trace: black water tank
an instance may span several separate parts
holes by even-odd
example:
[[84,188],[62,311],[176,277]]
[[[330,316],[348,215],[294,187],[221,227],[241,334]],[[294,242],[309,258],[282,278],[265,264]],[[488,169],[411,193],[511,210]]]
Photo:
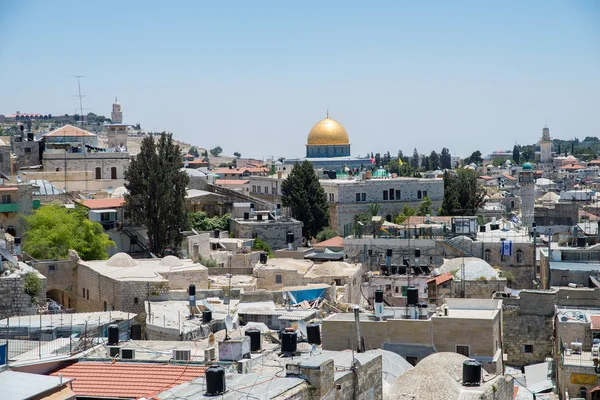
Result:
[[14,245],[16,246],[20,246],[21,244],[21,237],[14,237]]
[[386,251],[386,255],[387,257],[391,257],[393,253],[392,250],[393,249],[387,249]]
[[222,367],[213,365],[207,368],[205,372],[206,386],[206,396],[215,396],[223,394],[226,390],[225,371]]
[[219,229],[215,229],[213,232],[214,236],[214,238],[220,238],[220,231]]
[[133,340],[142,340],[142,336],[141,325],[131,325],[130,330],[130,338]]
[[403,275],[405,275],[407,272],[407,268],[404,266],[399,266],[398,269],[398,274]]
[[295,353],[297,349],[297,335],[295,331],[284,331],[282,334],[282,352],[285,353]]
[[196,292],[195,284],[190,284],[189,287],[188,292],[189,296],[195,296]]
[[294,243],[294,234],[291,232],[287,232],[286,237],[286,243]]
[[373,255],[373,250],[372,249],[368,249],[368,255],[371,256]]
[[391,275],[397,275],[398,273],[399,267],[397,266],[391,266],[390,271]]
[[478,228],[480,228],[480,232],[486,232],[486,225],[482,225]]
[[389,270],[387,266],[382,265],[381,267],[380,265],[380,274],[384,276],[388,276],[389,274]]
[[320,345],[321,343],[320,329],[320,325],[314,323],[310,323],[312,324],[307,325],[307,337],[308,343],[313,344]]
[[418,247],[416,250],[415,248],[415,252],[414,256],[417,258],[420,257],[421,253],[420,249]]
[[260,330],[253,328],[245,330],[245,336],[251,337],[250,338],[250,343],[251,341],[250,347],[252,352],[259,351],[261,348],[261,334]]
[[470,359],[463,362],[463,385],[468,386],[476,386],[480,385],[481,379],[481,364],[475,360]]
[[[577,247],[585,247],[586,245],[586,238],[584,237],[578,237],[577,240]],[[16,243],[16,239],[18,238],[15,238],[15,245]]]
[[248,212],[244,212],[243,217],[244,220],[249,220],[249,216],[250,214]]
[[410,286],[412,287],[408,287],[406,292],[407,296],[407,304],[410,305],[417,305],[419,302],[418,293],[418,289],[415,287]]
[[108,338],[107,345],[115,345],[119,343],[119,326],[115,324],[113,324],[108,326]]
[[262,214],[257,214],[256,217],[257,217],[257,221],[262,221],[262,216],[263,218]]
[[268,258],[268,254],[265,252],[261,252],[259,256],[260,263],[265,264],[267,263]]
[[205,323],[210,323],[212,319],[212,313],[210,310],[206,310],[202,312],[202,322]]
[[383,290],[379,289],[378,288],[375,292],[375,303],[383,303]]

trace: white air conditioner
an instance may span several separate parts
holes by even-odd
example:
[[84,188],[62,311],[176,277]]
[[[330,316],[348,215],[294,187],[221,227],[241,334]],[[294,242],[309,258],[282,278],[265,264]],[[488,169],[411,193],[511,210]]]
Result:
[[189,349],[173,349],[172,354],[172,356],[173,360],[178,361],[189,361],[191,358],[191,350]]
[[204,350],[204,360],[205,362],[214,360],[215,358],[216,360],[216,348],[214,347],[209,347]]
[[123,359],[135,359],[135,349],[120,348],[120,358]]
[[120,346],[107,346],[107,357],[112,358],[116,358],[114,357],[120,356],[120,352],[121,348]]

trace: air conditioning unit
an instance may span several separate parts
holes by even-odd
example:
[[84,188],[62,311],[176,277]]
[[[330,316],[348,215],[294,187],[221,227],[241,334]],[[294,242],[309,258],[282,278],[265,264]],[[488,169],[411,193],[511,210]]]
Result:
[[216,348],[214,347],[209,347],[204,350],[204,360],[205,362],[214,360],[215,358],[216,360]]
[[172,356],[173,360],[178,361],[189,361],[191,358],[191,350],[189,349],[174,349],[172,352]]
[[135,359],[135,349],[131,349],[121,348],[120,351],[120,358],[123,359]]
[[238,373],[243,374],[247,374],[251,372],[251,360],[249,359],[242,359],[237,362],[237,369]]
[[114,358],[118,356],[120,356],[120,352],[121,348],[120,346],[107,346],[107,356],[110,358]]

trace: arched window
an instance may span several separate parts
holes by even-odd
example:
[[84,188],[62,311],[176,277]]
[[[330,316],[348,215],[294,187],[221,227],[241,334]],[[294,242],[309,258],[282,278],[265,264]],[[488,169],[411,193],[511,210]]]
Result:
[[111,179],[117,179],[117,168],[115,167],[111,167]]
[[484,252],[484,260],[489,263],[491,262],[491,250],[489,249],[485,249]]
[[100,167],[96,167],[95,170],[95,179],[102,179],[102,169]]
[[516,252],[516,262],[518,263],[522,263],[523,261],[523,251],[520,249],[519,248]]
[[585,387],[581,387],[579,390],[579,394],[578,397],[585,399],[587,398],[587,389]]

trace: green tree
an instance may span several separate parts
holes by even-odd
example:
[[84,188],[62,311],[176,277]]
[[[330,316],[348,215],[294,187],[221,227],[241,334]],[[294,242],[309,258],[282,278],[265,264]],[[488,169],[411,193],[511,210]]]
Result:
[[270,247],[265,241],[258,237],[254,239],[254,243],[252,249],[252,250],[257,251],[263,251],[268,254],[272,256],[272,251]]
[[513,149],[513,154],[512,158],[516,164],[520,164],[520,149],[518,145],[515,145]]
[[317,234],[316,237],[317,242],[321,242],[332,238],[338,236],[337,232],[334,230],[328,227],[326,227]]
[[414,148],[413,155],[410,161],[410,164],[413,169],[414,170],[418,170],[419,166],[419,163],[420,159],[419,154],[416,148]]
[[456,173],[451,175],[447,171],[444,175],[444,197],[440,211],[440,215],[453,216],[461,216],[466,215],[471,216],[476,214],[478,208],[483,204],[483,200],[485,193],[482,187],[477,181],[478,174],[474,171],[469,169],[459,169]]
[[74,209],[68,209],[60,205],[48,205],[37,210],[31,215],[24,218],[27,226],[24,237],[23,250],[36,259],[66,259],[70,249],[75,250],[83,260],[99,260],[108,258],[107,249],[115,246],[114,242],[105,234],[102,226],[97,222],[89,221],[86,208],[79,206]]
[[183,159],[179,146],[173,143],[172,134],[163,133],[156,142],[152,136],[147,136],[142,140],[140,152],[130,163],[128,168],[125,172],[126,187],[129,193],[125,195],[125,211],[134,223],[146,228],[149,240],[150,252],[162,256],[167,248],[171,248],[175,253],[179,251],[183,237],[183,232],[186,228],[188,223],[187,211],[185,202],[186,188],[189,180],[187,174],[179,169]]
[[422,202],[420,203],[419,208],[417,212],[417,215],[422,216],[431,215],[431,208],[432,202],[428,196],[425,196]]
[[410,207],[407,205],[405,205],[401,213],[397,215],[393,218],[393,222],[397,224],[402,224],[407,218],[416,214],[416,212],[414,208]]
[[315,237],[320,230],[328,225],[329,217],[329,212],[326,195],[319,181],[312,164],[306,160],[301,164],[295,164],[290,174],[282,183],[282,202],[284,207],[290,207],[294,217],[303,223],[303,235],[307,238]]
[[442,169],[450,169],[452,168],[451,155],[448,149],[444,147],[441,152],[440,155],[440,165]]
[[211,231],[216,229],[223,230],[229,230],[229,226],[231,218],[230,214],[226,214],[221,217],[217,216],[209,218],[206,212],[197,212],[189,214],[189,228],[199,231]]
[[440,169],[440,158],[439,154],[435,151],[432,151],[429,156],[429,162],[431,170],[435,170],[433,171]]
[[221,147],[219,146],[216,147],[210,150],[210,154],[214,157],[218,157],[222,152],[223,151]]
[[466,159],[465,160],[465,164],[469,164],[474,163],[480,165],[483,163],[483,160],[481,152],[478,150],[476,151],[475,151]]
[[195,157],[199,157],[199,153],[197,147],[195,146],[191,146],[187,152]]
[[241,153],[239,152],[234,152],[233,154],[236,158],[240,158],[241,157]]

